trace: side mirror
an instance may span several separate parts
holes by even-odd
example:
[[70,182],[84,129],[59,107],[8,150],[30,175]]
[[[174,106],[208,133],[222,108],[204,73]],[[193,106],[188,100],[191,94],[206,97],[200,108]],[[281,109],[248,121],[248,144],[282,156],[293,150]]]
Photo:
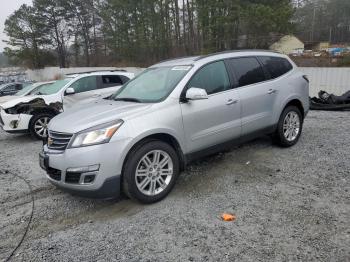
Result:
[[66,95],[70,95],[75,94],[75,92],[74,88],[70,87],[66,89],[65,94]]
[[191,87],[193,88],[189,88],[186,93],[186,99],[191,100],[201,100],[208,99],[208,95],[206,91],[206,90],[199,88]]

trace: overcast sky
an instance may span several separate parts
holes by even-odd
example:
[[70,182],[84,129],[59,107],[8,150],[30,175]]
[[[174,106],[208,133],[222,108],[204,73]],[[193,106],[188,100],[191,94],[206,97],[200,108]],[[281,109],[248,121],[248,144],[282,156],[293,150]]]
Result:
[[1,4],[0,11],[0,52],[2,52],[4,47],[7,45],[2,41],[7,38],[6,37],[6,36],[3,31],[4,31],[4,25],[5,21],[9,15],[10,15],[23,4],[25,3],[27,4],[31,4],[32,2],[32,0],[0,0],[0,6]]

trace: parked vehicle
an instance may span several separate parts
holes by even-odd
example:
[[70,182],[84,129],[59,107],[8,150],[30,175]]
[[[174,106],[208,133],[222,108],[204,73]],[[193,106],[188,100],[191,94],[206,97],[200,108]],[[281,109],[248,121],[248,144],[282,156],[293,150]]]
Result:
[[57,81],[51,85],[47,86],[43,86],[37,89],[28,96],[20,97],[0,105],[0,126],[8,133],[30,132],[33,137],[40,139],[47,137],[47,125],[53,117],[82,101],[87,103],[95,100],[99,98],[109,96],[121,87],[121,85],[133,78],[134,74],[122,71],[105,71],[101,72],[94,72],[68,76],[65,79]]
[[41,87],[47,86],[50,85],[56,81],[50,81],[48,82],[40,82],[31,84],[25,87],[21,90],[16,93],[17,94],[6,96],[0,97],[0,105],[4,103],[18,98],[19,97],[27,96],[29,95],[33,95],[35,91],[36,90],[37,90]]
[[126,84],[108,99],[99,101],[89,105],[75,108],[57,116],[50,122],[48,141],[40,155],[40,165],[47,173],[48,179],[56,186],[72,193],[90,197],[117,197],[122,189],[130,197],[144,203],[150,203],[161,200],[171,191],[180,172],[193,159],[222,150],[227,146],[266,134],[272,134],[281,146],[288,147],[296,144],[301,134],[304,119],[309,109],[309,84],[307,79],[287,56],[267,51],[236,51],[197,57],[191,57],[167,61],[154,65]]
[[0,97],[5,96],[13,95],[17,93],[18,91],[22,90],[25,85],[24,83],[13,82],[11,83],[2,84],[0,87]]

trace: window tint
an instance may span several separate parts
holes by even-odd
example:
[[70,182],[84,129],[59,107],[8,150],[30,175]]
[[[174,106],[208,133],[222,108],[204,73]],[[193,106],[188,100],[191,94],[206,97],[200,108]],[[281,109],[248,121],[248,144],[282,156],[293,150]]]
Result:
[[119,76],[115,75],[103,75],[102,78],[102,88],[104,88],[116,86],[122,85],[123,83],[122,79]]
[[90,91],[97,89],[97,85],[96,76],[89,76],[80,79],[73,83],[70,87],[74,88],[75,92],[76,93],[80,93]]
[[234,73],[236,77],[238,83],[238,87],[240,87],[260,82],[265,81],[265,76],[261,66],[255,57],[246,57],[244,58],[238,58],[230,59],[229,62],[231,69]]
[[15,86],[16,90],[21,90],[23,88],[22,84],[16,84]]
[[198,71],[190,81],[187,85],[187,89],[192,87],[205,89],[208,95],[224,91],[230,89],[231,86],[224,62],[220,61],[219,62],[215,62],[205,66]]
[[258,58],[262,63],[270,75],[272,79],[277,78],[288,72],[293,68],[289,61],[286,59],[278,57],[274,57],[262,56]]

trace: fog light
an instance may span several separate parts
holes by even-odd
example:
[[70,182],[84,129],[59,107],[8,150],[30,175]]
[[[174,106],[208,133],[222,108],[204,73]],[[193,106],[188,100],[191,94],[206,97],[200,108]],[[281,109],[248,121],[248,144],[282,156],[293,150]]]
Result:
[[14,129],[16,129],[18,126],[18,120],[14,120],[10,122],[10,127]]
[[67,172],[74,173],[82,173],[98,171],[100,166],[98,163],[97,165],[93,165],[85,167],[72,168],[68,168],[67,171]]
[[93,182],[95,178],[95,175],[86,175],[84,178],[84,184],[88,184]]

